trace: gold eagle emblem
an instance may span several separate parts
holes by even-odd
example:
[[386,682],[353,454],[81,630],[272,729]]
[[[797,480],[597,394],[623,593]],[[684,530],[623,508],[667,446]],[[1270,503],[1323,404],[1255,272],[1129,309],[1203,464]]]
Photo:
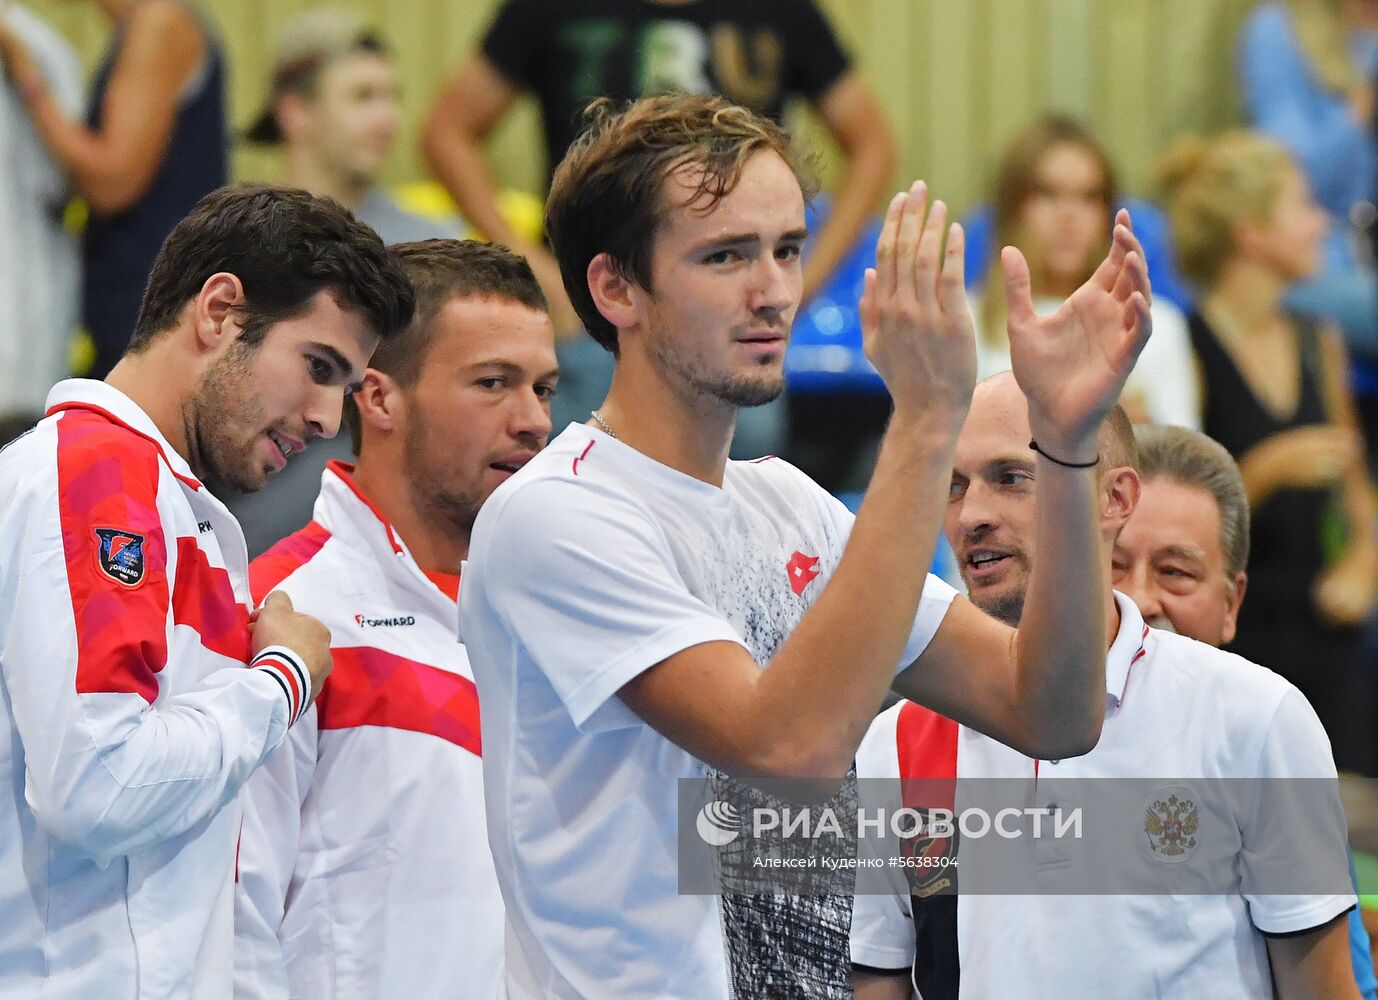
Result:
[[1145,811],[1144,829],[1151,851],[1165,859],[1182,860],[1196,848],[1199,817],[1196,803],[1173,794],[1164,799],[1155,799]]

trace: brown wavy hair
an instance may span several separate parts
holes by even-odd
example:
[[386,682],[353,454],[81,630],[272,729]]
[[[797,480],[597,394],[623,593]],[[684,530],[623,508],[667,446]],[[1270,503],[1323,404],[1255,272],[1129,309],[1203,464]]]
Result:
[[593,102],[586,111],[587,128],[571,147],[554,173],[546,208],[546,227],[569,298],[587,330],[601,346],[617,355],[617,329],[598,311],[587,284],[587,267],[598,254],[607,253],[620,276],[652,291],[651,258],[655,234],[673,206],[664,198],[664,181],[671,172],[687,165],[701,168],[697,189],[687,201],[692,204],[706,194],[705,212],[732,191],[748,158],[763,149],[779,154],[793,170],[807,196],[814,192],[811,166],[793,149],[788,134],[776,123],[721,97],[698,95],[670,95],[643,99],[621,106],[606,98]]

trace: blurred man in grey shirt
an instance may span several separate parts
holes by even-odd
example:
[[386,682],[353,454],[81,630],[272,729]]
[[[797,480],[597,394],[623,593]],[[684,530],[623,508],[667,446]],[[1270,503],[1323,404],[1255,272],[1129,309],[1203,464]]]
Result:
[[[339,200],[389,244],[459,236],[462,226],[458,218],[435,220],[405,210],[378,182],[394,148],[400,124],[400,103],[397,78],[389,51],[380,34],[358,15],[344,10],[316,7],[286,22],[277,36],[272,57],[272,78],[267,104],[246,133],[249,140],[282,146],[283,162],[279,182]],[[251,559],[310,520],[313,503],[321,487],[321,474],[330,459],[352,460],[347,435],[315,442],[260,493],[230,497],[228,503],[244,527]]]

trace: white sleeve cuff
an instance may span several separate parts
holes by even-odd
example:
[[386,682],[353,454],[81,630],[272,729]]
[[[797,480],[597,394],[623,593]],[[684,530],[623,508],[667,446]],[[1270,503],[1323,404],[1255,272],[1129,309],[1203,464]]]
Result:
[[[1305,896],[1253,897],[1249,900],[1251,921],[1262,934],[1278,935],[1291,934],[1308,931],[1328,923],[1358,904],[1354,895],[1332,895],[1328,896]],[[1265,914],[1258,902],[1275,900],[1289,900],[1295,904],[1290,906],[1269,907]]]

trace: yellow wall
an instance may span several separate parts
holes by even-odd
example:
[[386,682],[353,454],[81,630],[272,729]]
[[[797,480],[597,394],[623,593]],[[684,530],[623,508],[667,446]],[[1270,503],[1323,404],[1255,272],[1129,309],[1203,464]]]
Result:
[[[999,147],[1032,114],[1056,108],[1085,116],[1106,140],[1128,189],[1142,191],[1151,175],[1153,157],[1177,132],[1219,128],[1236,120],[1239,108],[1231,76],[1234,31],[1252,0],[820,0],[844,41],[879,94],[899,137],[902,158],[895,185],[922,176],[960,209],[984,198]],[[411,180],[422,174],[415,141],[420,122],[437,87],[477,42],[498,0],[341,0],[335,5],[364,12],[383,28],[395,49],[403,80],[406,127],[388,179]],[[308,0],[222,0],[206,5],[220,27],[230,55],[231,120],[241,126],[257,112],[267,80],[269,43],[277,26],[298,11],[316,5]],[[534,107],[526,101],[496,134],[490,155],[494,171],[505,185],[539,189],[542,159]],[[106,24],[91,0],[26,0],[67,34],[92,66],[108,34]],[[275,166],[271,154],[237,147],[233,169],[239,178],[271,178]],[[811,142],[827,142],[806,114],[796,124]],[[824,158],[824,179],[833,174],[833,160]]]

